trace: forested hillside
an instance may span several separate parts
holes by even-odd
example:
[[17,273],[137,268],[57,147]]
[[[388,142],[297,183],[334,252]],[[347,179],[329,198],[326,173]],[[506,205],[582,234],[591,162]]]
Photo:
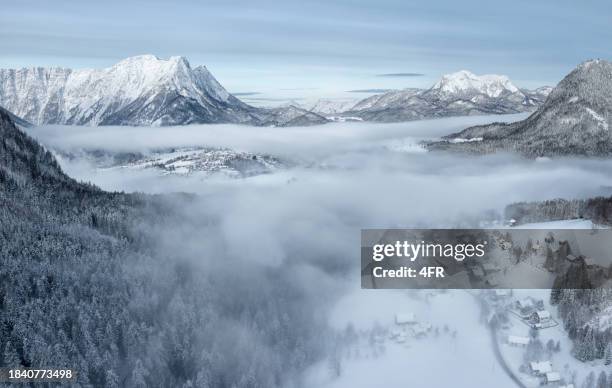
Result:
[[581,361],[590,361],[596,359],[604,359],[607,365],[612,364],[612,290],[608,288],[589,290],[563,289],[553,289],[551,296],[551,303],[558,305],[558,311],[563,320],[563,324],[574,344],[573,355]]
[[[558,310],[568,335],[574,342],[573,355],[583,361],[590,361],[596,359],[605,359],[608,364],[612,364],[612,291],[608,282],[600,288],[590,289],[571,289],[585,286],[579,284],[583,281],[590,283],[589,277],[593,275],[593,270],[588,268],[582,259],[567,268],[565,273],[558,277],[551,293],[551,303],[558,306]],[[537,202],[512,204],[506,208],[506,217],[515,219],[519,223],[525,223],[582,218],[589,219],[596,223],[604,225],[612,225],[612,198],[597,197],[583,200],[569,200],[559,199]],[[608,280],[612,270],[611,266],[608,270]]]
[[[254,264],[235,262],[245,272],[201,265],[194,259],[199,253],[188,254],[159,243],[165,233],[181,230],[205,234],[207,225],[214,225],[215,220],[198,219],[199,224],[182,221],[188,211],[180,210],[176,204],[189,204],[194,198],[179,194],[171,198],[105,192],[91,185],[78,183],[64,174],[50,153],[15,127],[8,115],[0,110],[0,365],[48,368],[70,367],[78,370],[78,385],[102,387],[172,387],[187,386],[210,387],[263,387],[286,386],[308,365],[320,356],[326,329],[313,312],[315,305],[298,285],[283,281],[283,270],[263,268]],[[179,238],[173,240],[176,248],[182,242]]]
[[583,218],[589,219],[598,224],[608,225],[612,225],[612,197],[593,197],[595,198],[570,200],[562,199],[556,199],[539,202],[524,202],[512,204],[506,207],[504,216],[508,219],[514,219],[519,223],[526,223]]
[[609,130],[612,125],[612,62],[604,60],[590,60],[582,63],[566,76],[551,92],[543,105],[534,113],[524,120],[512,123],[495,123],[467,128],[461,132],[445,136],[442,141],[433,142],[428,144],[429,149],[485,154],[501,151],[514,152],[530,157],[579,155],[587,157],[612,155],[612,137]]

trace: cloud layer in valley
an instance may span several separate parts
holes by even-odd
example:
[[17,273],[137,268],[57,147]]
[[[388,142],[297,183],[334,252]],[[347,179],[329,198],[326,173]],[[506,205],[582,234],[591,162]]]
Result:
[[[479,157],[425,151],[418,143],[422,140],[436,138],[472,125],[501,120],[499,116],[455,118],[396,124],[341,123],[312,127],[286,128],[260,128],[231,125],[201,125],[159,128],[50,126],[28,129],[29,133],[54,151],[71,152],[84,149],[110,153],[199,146],[227,148],[271,155],[292,160],[296,164],[269,174],[242,179],[215,176],[162,174],[155,169],[99,168],[86,159],[59,158],[63,168],[73,177],[94,183],[105,189],[154,193],[187,192],[198,195],[166,197],[174,211],[174,220],[155,225],[141,225],[153,235],[158,256],[166,258],[161,268],[186,262],[192,276],[207,277],[203,287],[222,320],[212,341],[227,359],[240,363],[249,358],[261,361],[261,371],[269,370],[268,365],[277,365],[278,359],[262,334],[252,325],[254,318],[243,319],[243,311],[266,311],[265,323],[286,315],[290,318],[291,331],[282,335],[307,350],[310,358],[293,371],[293,380],[314,379],[316,386],[355,387],[354,380],[329,380],[324,364],[338,343],[328,337],[350,323],[362,328],[391,319],[395,301],[439,321],[450,320],[463,327],[464,340],[455,341],[455,354],[469,353],[474,357],[452,363],[466,380],[473,376],[474,364],[490,360],[488,335],[477,326],[477,308],[466,294],[449,293],[429,308],[421,301],[411,301],[395,291],[363,295],[358,270],[361,227],[476,226],[482,219],[499,219],[506,204],[522,200],[582,197],[608,193],[612,175],[612,161],[569,159],[529,161],[510,154]],[[422,361],[434,360],[449,345],[440,342],[423,349]],[[412,378],[424,382],[439,364],[424,361]],[[487,368],[487,381],[510,385],[500,369]],[[469,312],[461,322],[452,319],[454,308]],[[390,385],[402,386],[409,379],[398,376]],[[501,117],[507,121],[522,118],[525,114]],[[348,364],[347,368],[356,372],[361,364]],[[470,338],[481,338],[474,353],[474,343]],[[285,356],[293,358],[300,355],[292,352]],[[300,369],[312,364],[312,370]]]
[[[51,149],[67,151],[85,149],[109,152],[142,152],[146,150],[201,146],[224,148],[274,156],[291,161],[293,167],[282,169],[275,173],[237,180],[220,177],[162,175],[154,169],[136,169],[124,168],[98,169],[85,159],[60,159],[66,171],[77,178],[95,183],[106,189],[157,193],[182,191],[199,193],[207,198],[207,202],[218,201],[212,208],[218,209],[220,218],[234,215],[248,225],[251,218],[263,224],[259,230],[279,239],[287,225],[297,222],[317,230],[321,224],[335,225],[340,229],[330,234],[341,236],[343,227],[353,231],[364,227],[387,226],[447,225],[478,220],[486,210],[501,214],[505,205],[516,201],[582,197],[606,194],[612,177],[611,161],[561,159],[554,162],[526,160],[513,155],[495,155],[477,158],[463,155],[425,152],[418,144],[421,140],[435,138],[461,129],[467,126],[491,121],[492,117],[464,117],[396,124],[342,123],[313,127],[283,128],[259,128],[231,125],[215,125],[160,128],[100,127],[70,127],[54,126],[34,128],[29,131]],[[253,215],[243,204],[256,204]],[[525,115],[509,115],[503,119],[515,120]]]

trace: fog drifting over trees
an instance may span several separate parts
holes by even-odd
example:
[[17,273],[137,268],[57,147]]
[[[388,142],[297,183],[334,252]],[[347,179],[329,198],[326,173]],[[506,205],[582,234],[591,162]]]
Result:
[[[86,190],[70,181],[54,188],[55,198],[41,188],[26,200],[36,219],[58,219],[65,223],[29,221],[12,212],[6,219],[14,235],[24,236],[10,251],[9,271],[14,281],[4,292],[9,300],[27,302],[30,307],[10,312],[12,326],[5,328],[3,361],[10,363],[78,363],[92,384],[142,386],[154,384],[165,386],[265,387],[298,385],[309,366],[331,356],[341,337],[329,321],[338,299],[359,289],[358,266],[359,229],[367,227],[476,226],[483,220],[501,220],[504,207],[511,202],[604,195],[612,174],[612,162],[564,159],[553,162],[525,160],[509,155],[474,157],[424,152],[417,142],[491,119],[473,117],[413,123],[382,125],[346,123],[307,128],[258,128],[235,126],[193,126],[177,128],[105,128],[59,127],[33,128],[28,131],[54,152],[88,148],[110,153],[185,146],[203,145],[269,154],[294,161],[294,167],[245,179],[198,175],[162,175],[154,169],[98,168],[85,159],[59,159],[64,170],[76,179],[92,182],[107,190],[154,193],[185,192],[162,196],[103,194],[91,186]],[[53,300],[58,305],[51,315],[35,303]],[[16,183],[7,200],[19,201],[24,186]],[[20,269],[39,260],[40,277]],[[55,257],[63,257],[63,266],[54,265]]]

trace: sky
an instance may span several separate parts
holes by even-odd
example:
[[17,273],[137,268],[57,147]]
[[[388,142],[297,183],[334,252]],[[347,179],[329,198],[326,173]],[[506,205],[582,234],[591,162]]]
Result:
[[612,2],[605,0],[582,1],[554,0],[525,1],[451,0],[408,1],[404,0],[379,0],[253,1],[249,0],[199,1],[124,0],[88,1],[3,0],[0,15],[0,67],[46,66],[79,67],[107,67],[126,57],[143,54],[153,54],[163,58],[175,55],[186,56],[192,65],[204,64],[229,91],[250,102],[269,103],[290,99],[298,100],[317,97],[338,98],[359,98],[380,90],[430,86],[443,74],[465,69],[478,74],[492,73],[508,75],[520,88],[555,84],[577,64],[591,58],[609,59],[612,39]]

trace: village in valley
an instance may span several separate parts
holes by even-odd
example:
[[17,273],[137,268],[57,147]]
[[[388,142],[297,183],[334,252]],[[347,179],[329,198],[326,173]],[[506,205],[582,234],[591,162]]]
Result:
[[562,388],[595,387],[596,377],[602,373],[606,374],[609,367],[601,361],[582,362],[572,355],[573,345],[561,323],[556,316],[556,307],[549,305],[550,290],[520,290],[498,289],[495,290],[483,290],[481,294],[483,308],[487,313],[487,323],[495,334],[496,344],[501,358],[513,375],[526,387],[536,387],[540,386]]
[[[384,376],[391,387],[394,381],[401,382],[401,373],[409,373],[419,379],[414,386],[438,385],[443,386],[470,386],[470,381],[477,386],[537,388],[599,388],[598,380],[602,374],[609,375],[610,367],[605,360],[584,361],[576,357],[574,344],[560,319],[557,306],[550,303],[550,290],[517,289],[457,290],[378,290],[379,294],[385,295],[385,304],[369,294],[358,294],[344,301],[333,323],[340,330],[332,357],[318,368],[320,379],[314,385],[327,386],[320,381],[340,381],[349,377],[359,387],[376,386],[380,381],[376,376]],[[432,356],[443,366],[446,373],[434,376],[418,372],[427,368]],[[469,365],[479,365],[483,374],[475,375]],[[330,383],[329,387],[340,388],[340,384]],[[367,372],[374,369],[379,372],[375,376]],[[354,309],[365,304],[367,309]],[[458,312],[449,317],[448,311]]]
[[[554,340],[554,336],[541,335],[542,330],[558,327],[558,323],[547,308],[544,300],[528,296],[516,300],[512,290],[485,290],[479,296],[477,292],[472,295],[482,300],[483,310],[489,312],[483,315],[484,324],[490,326],[502,359],[516,375],[527,387],[546,386],[561,388],[574,388],[573,382],[576,377],[567,365],[557,365],[555,355],[561,352],[561,339]],[[412,312],[395,313],[394,324],[387,332],[387,339],[393,344],[409,347],[416,341],[433,337],[437,338],[441,335],[448,335],[451,340],[459,334],[444,323],[441,328],[419,318]],[[379,336],[378,341],[383,342],[383,338]],[[560,333],[555,331],[556,336]]]
[[[527,388],[599,388],[603,377],[607,380],[610,366],[600,359],[591,361],[580,359],[564,323],[557,311],[558,305],[551,305],[551,288],[560,276],[577,263],[591,273],[597,272],[603,263],[597,261],[600,255],[596,248],[605,249],[608,234],[595,230],[576,233],[569,231],[527,230],[513,228],[505,230],[491,230],[488,235],[489,249],[487,256],[479,260],[465,260],[463,269],[452,275],[456,278],[463,277],[471,286],[461,297],[444,289],[404,290],[409,299],[398,305],[394,312],[389,311],[389,320],[386,325],[377,325],[371,330],[354,335],[347,354],[368,358],[395,358],[399,354],[411,360],[426,348],[436,346],[456,348],[460,342],[465,346],[466,327],[459,324],[457,320],[448,320],[448,315],[431,315],[429,308],[449,303],[455,308],[457,303],[467,304],[470,299],[478,306],[476,315],[480,314],[481,332],[469,336],[479,335],[481,343],[488,342],[493,354],[491,369],[499,367],[516,386]],[[368,347],[358,345],[367,341]]]
[[[558,323],[547,308],[544,300],[528,296],[517,298],[513,295],[516,291],[505,289],[497,289],[483,292],[483,298],[484,302],[490,310],[487,317],[488,323],[496,333],[496,339],[500,354],[517,378],[527,386],[534,386],[547,385],[557,387],[574,388],[572,376],[566,376],[560,372],[558,365],[553,365],[553,356],[561,351],[561,345],[560,340],[550,336],[542,335],[541,330],[557,327]],[[541,341],[547,337],[546,343]]]

